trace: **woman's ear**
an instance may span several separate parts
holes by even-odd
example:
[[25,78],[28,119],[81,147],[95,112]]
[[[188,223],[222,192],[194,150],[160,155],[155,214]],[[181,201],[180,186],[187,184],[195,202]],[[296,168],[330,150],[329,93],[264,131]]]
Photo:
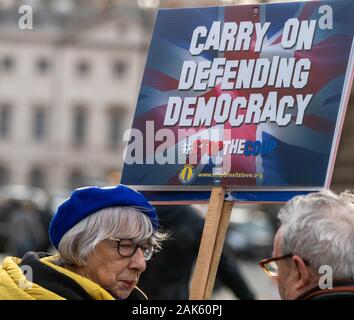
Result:
[[310,267],[306,265],[304,261],[300,256],[294,255],[292,258],[297,274],[296,282],[295,286],[297,290],[300,290],[311,285],[312,285],[314,280],[312,271]]

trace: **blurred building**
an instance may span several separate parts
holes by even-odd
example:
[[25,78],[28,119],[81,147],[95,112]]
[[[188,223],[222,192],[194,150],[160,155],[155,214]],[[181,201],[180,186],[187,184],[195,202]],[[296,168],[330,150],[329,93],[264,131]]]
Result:
[[[120,0],[29,0],[25,1],[11,0],[0,0],[0,184],[21,184],[41,187],[51,192],[60,189],[68,189],[92,183],[106,183],[110,180],[118,181],[123,162],[122,157],[123,148],[122,133],[131,125],[151,35],[156,7],[196,6],[263,2],[267,1],[197,0]],[[351,142],[354,137],[354,121],[353,100],[351,98],[333,180],[334,185],[341,189],[353,187],[354,146]],[[18,26],[18,6],[25,3],[32,5],[34,13],[34,30],[20,30]]]
[[17,25],[18,13],[16,7],[1,12],[0,51],[0,184],[12,183],[37,186],[50,190],[74,187],[100,181],[113,172],[119,171],[122,167],[123,131],[130,127],[137,97],[148,46],[151,21],[146,20],[141,10],[134,8],[107,10],[99,6],[90,6],[88,1],[70,1],[71,5],[66,7],[58,5],[59,1],[43,1],[42,5],[34,8],[34,30],[20,30]]

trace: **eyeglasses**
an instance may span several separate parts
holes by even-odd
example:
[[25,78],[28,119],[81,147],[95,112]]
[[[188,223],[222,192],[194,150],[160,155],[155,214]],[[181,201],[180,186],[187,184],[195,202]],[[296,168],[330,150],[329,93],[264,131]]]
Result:
[[287,254],[282,256],[270,258],[268,259],[264,259],[261,261],[259,263],[260,266],[269,277],[276,277],[279,275],[278,268],[278,264],[275,262],[277,261],[290,258],[294,256],[294,254]]
[[145,262],[146,261],[150,260],[155,250],[155,245],[151,243],[134,244],[132,240],[130,239],[122,239],[112,238],[112,237],[108,239],[114,241],[117,243],[117,251],[121,256],[125,257],[129,257],[133,256],[136,252],[139,247],[143,252]]

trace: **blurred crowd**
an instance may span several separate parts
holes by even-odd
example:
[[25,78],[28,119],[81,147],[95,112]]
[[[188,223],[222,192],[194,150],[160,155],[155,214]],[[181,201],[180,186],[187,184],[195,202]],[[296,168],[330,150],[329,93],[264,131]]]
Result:
[[48,236],[48,228],[52,215],[49,207],[45,208],[40,208],[36,202],[30,199],[24,199],[2,198],[0,201],[0,251],[15,256],[22,256],[29,251],[48,251],[50,244]]

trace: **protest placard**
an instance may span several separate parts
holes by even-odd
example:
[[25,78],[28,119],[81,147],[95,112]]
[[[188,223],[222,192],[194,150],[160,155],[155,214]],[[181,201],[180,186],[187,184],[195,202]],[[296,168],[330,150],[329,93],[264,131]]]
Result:
[[353,1],[335,0],[237,6],[173,9],[160,10],[157,16],[132,127],[123,137],[127,143],[122,182],[141,190],[152,192],[171,191],[172,201],[179,191],[211,191],[211,199],[191,291],[191,298],[199,299],[209,298],[232,205],[225,204],[225,193],[230,201],[240,195],[236,192],[248,192],[244,196],[257,201],[268,196],[262,192],[308,192],[329,187],[353,79],[353,38],[354,32]]

